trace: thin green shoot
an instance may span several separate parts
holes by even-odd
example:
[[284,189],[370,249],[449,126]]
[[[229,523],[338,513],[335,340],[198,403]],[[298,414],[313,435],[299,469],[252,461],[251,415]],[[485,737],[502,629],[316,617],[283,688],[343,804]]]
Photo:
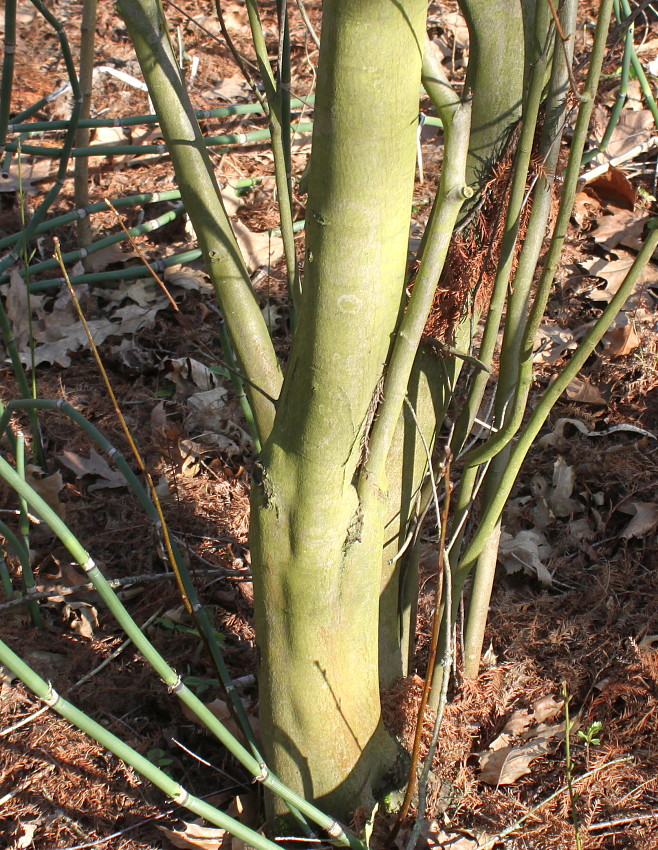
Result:
[[[198,629],[175,621],[165,616],[155,619],[154,623],[169,631],[192,635],[201,638],[201,636]],[[224,646],[224,637],[219,631],[213,630],[213,635],[219,646]]]
[[[22,588],[27,598],[26,607],[30,615],[32,623],[35,627],[43,627],[43,622],[38,604],[29,598],[35,591],[35,584],[29,556],[30,549],[29,516],[27,501],[19,495],[19,530],[26,557],[20,559]],[[16,470],[23,480],[26,481],[25,456],[25,441],[23,432],[19,431],[16,435]]]
[[578,738],[584,743],[586,763],[589,763],[589,758],[590,748],[598,746],[600,743],[600,739],[599,735],[603,728],[603,722],[595,720],[590,723],[586,730],[578,730],[577,733]]
[[563,682],[561,692],[564,703],[565,731],[565,776],[569,799],[571,818],[574,829],[576,850],[582,850],[582,837],[580,831],[580,826],[577,808],[577,804],[579,796],[575,791],[573,785],[573,771],[574,765],[571,754],[571,734],[574,728],[576,721],[571,719],[570,712],[570,707],[571,695],[569,695],[566,682]]

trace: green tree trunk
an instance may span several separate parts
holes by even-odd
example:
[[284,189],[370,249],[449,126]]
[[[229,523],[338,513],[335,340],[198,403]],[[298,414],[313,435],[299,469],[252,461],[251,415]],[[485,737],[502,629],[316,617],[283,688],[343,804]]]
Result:
[[304,286],[294,343],[274,426],[257,464],[252,499],[251,539],[256,605],[256,630],[260,661],[260,709],[263,740],[270,764],[283,781],[326,806],[335,816],[344,817],[379,788],[394,765],[397,750],[382,728],[378,684],[378,612],[381,562],[387,505],[385,495],[365,508],[358,500],[355,481],[380,380],[402,304],[415,159],[415,140],[426,6],[424,0],[383,3],[378,0],[328,0],[324,5],[307,214],[307,241]]
[[[324,6],[307,208],[305,272],[291,353],[284,381],[220,198],[208,155],[171,48],[159,0],[117,0],[142,66],[186,203],[241,366],[250,381],[249,394],[264,447],[254,468],[250,541],[254,579],[262,738],[269,766],[287,784],[341,819],[382,790],[396,767],[399,749],[382,728],[379,687],[407,672],[414,631],[415,552],[392,561],[406,537],[428,458],[412,417],[402,408],[405,388],[429,447],[443,418],[462,361],[425,353],[411,365],[456,219],[465,197],[464,168],[468,148],[469,110],[459,102],[439,67],[425,67],[424,79],[444,120],[446,151],[434,221],[437,239],[428,246],[408,307],[405,284],[426,9],[426,0],[326,0]],[[489,0],[467,0],[469,24],[481,27],[471,53],[480,60],[469,71],[476,110],[476,131],[471,143],[471,163],[481,166],[518,112],[523,93],[523,25],[520,0],[507,5],[496,2],[492,18]],[[392,387],[368,455],[368,439],[385,372]],[[484,62],[505,63],[505,85],[483,69]],[[465,321],[457,332],[459,349],[468,349],[470,328]],[[386,369],[394,344],[399,357]],[[396,333],[404,315],[406,331]]]

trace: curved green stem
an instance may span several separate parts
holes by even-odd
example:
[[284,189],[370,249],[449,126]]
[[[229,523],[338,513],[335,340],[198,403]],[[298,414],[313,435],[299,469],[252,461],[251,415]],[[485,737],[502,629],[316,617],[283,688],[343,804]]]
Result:
[[[6,543],[18,559],[20,564],[22,577],[32,574],[29,561],[29,554],[23,542],[4,522],[0,520],[0,535],[5,538]],[[40,614],[36,600],[31,598],[34,591],[34,582],[29,590],[27,583],[23,581],[24,594],[23,602],[35,625],[40,625]],[[0,574],[4,590],[8,600],[21,595],[14,591],[3,553],[0,557]],[[35,613],[39,621],[35,620]]]
[[[546,49],[537,52],[531,74],[524,112],[522,126],[514,163],[513,175],[494,287],[488,307],[485,327],[478,355],[479,361],[489,367],[492,362],[502,316],[506,301],[521,221],[521,215],[526,197],[526,185],[538,115],[545,80],[546,58]],[[481,403],[489,378],[488,371],[480,370],[473,378],[466,403],[456,422],[451,444],[454,453],[458,454],[471,429]],[[545,32],[550,13],[547,3],[538,5],[538,16],[535,30],[538,37]]]
[[56,692],[51,684],[44,680],[0,639],[0,660],[7,667],[33,691],[39,699],[76,727],[88,735],[151,782],[173,800],[195,814],[234,835],[257,850],[278,850],[278,845],[197,797],[188,793],[179,783],[103,726],[95,721]]
[[[474,200],[478,197],[481,186],[488,179],[497,156],[506,144],[511,129],[520,117],[523,98],[525,61],[519,58],[519,52],[525,52],[524,20],[521,0],[459,0],[459,5],[469,26],[470,51],[465,91],[472,95],[472,127],[466,173],[467,183],[475,188]],[[491,69],[505,68],[504,86],[500,81],[500,76]]]
[[[633,40],[634,34],[634,25],[631,20],[627,28],[625,36],[619,88],[614,104],[609,117],[607,126],[602,139],[598,146],[584,155],[581,164],[586,165],[600,153],[606,150],[613,132],[617,124],[627,98],[631,61],[634,48]],[[617,19],[621,24],[621,16],[619,0],[613,0]]]
[[527,453],[557,400],[584,365],[631,293],[635,284],[658,244],[658,229],[654,218],[651,232],[618,291],[613,297],[599,319],[583,340],[569,362],[544,394],[527,423],[520,433],[519,438],[511,452],[509,462],[499,482],[497,498],[483,518],[472,540],[466,550],[457,568],[458,587],[462,587],[465,580],[497,523]]
[[9,123],[12,90],[13,86],[15,53],[16,49],[16,19],[17,5],[16,0],[6,0],[4,14],[4,52],[2,68],[2,78],[0,82],[0,157],[3,156]]
[[[537,290],[523,335],[520,358],[521,362],[516,393],[524,401],[522,407],[513,402],[516,415],[525,408],[525,402],[532,380],[532,352],[536,333],[542,318],[565,238],[573,204],[582,154],[601,70],[613,0],[602,0],[585,89],[581,101],[565,177],[558,217]],[[472,487],[476,482],[477,466],[467,467],[458,499],[457,516],[462,523],[451,556],[457,564],[453,569],[454,583],[453,610],[444,614],[453,623],[456,616],[456,605],[467,577],[494,531],[503,508],[529,445],[520,457],[518,443],[512,450],[502,473],[502,479],[507,482],[511,475],[511,483],[503,490],[498,480],[495,499],[490,500],[473,540],[460,560],[459,551],[465,530],[463,522],[470,506]],[[489,454],[491,458],[509,439],[505,429],[511,427],[508,422],[499,437],[496,433],[489,444],[497,448]],[[477,458],[480,464],[489,460],[486,453]],[[543,409],[543,398],[540,404],[545,419],[550,409]],[[513,472],[511,464],[516,464]],[[500,446],[494,441],[500,440]]]
[[291,177],[290,135],[283,129],[290,126],[290,50],[287,9],[277,4],[281,37],[279,54],[278,77],[276,81],[268,53],[256,0],[247,0],[247,8],[253,43],[269,109],[269,117],[281,229],[287,272],[288,288],[295,314],[300,308],[301,287],[294,240]]
[[[655,125],[658,127],[658,106],[656,103],[650,83],[648,82],[646,74],[637,54],[634,44],[632,44],[631,55],[631,60],[634,71],[639,82],[642,93],[647,105],[653,116]],[[621,7],[624,14],[628,19],[631,15],[632,11],[628,0],[621,0]]]
[[368,457],[361,471],[359,482],[360,493],[365,488],[368,481],[377,488],[384,489],[384,468],[406,393],[410,374],[446,257],[455,224],[463,203],[473,193],[465,183],[467,145],[470,129],[470,105],[460,102],[452,90],[446,86],[444,75],[433,74],[428,62],[428,51],[425,50],[426,85],[432,92],[439,106],[445,134],[445,155],[435,207],[428,225],[428,234],[420,268],[394,343],[387,369],[382,392],[383,399],[372,427]]
[[[339,836],[335,821],[283,784],[265,768],[259,753],[252,754],[237,740],[186,685],[152,645],[136,624],[88,553],[60,518],[34,490],[26,484],[5,460],[0,457],[0,475],[44,520],[68,550],[77,563],[84,571],[119,624],[161,679],[218,739],[246,769],[266,787],[335,837],[336,843],[359,850],[364,850],[361,842],[341,828]],[[26,399],[10,403],[0,421],[0,436],[7,426],[12,409],[25,409],[34,408],[57,410],[69,416],[112,458],[148,514],[156,523],[160,522],[159,514],[139,481],[123,457],[92,424],[66,402]],[[200,614],[204,614],[191,581],[185,588],[192,603]],[[175,554],[181,561],[172,539],[171,544]],[[234,695],[234,689],[229,688],[229,694]],[[184,580],[187,572],[181,571]],[[235,699],[242,705],[236,694]]]
[[[277,398],[282,384],[280,368],[244,262],[231,227],[201,132],[169,43],[166,23],[159,0],[119,0],[118,7],[130,34],[173,162],[185,207],[192,221],[221,310],[225,318],[240,367],[253,383],[263,387],[270,397]],[[247,389],[260,434],[268,436],[274,419],[274,407],[265,397]]]
[[[97,0],[84,0],[80,35],[79,64],[81,99],[80,117],[85,119],[90,117],[94,63]],[[89,205],[89,172],[87,159],[77,158],[74,165],[74,198],[76,207],[81,208]],[[77,220],[77,229],[78,247],[84,249],[91,244],[93,237],[89,219],[85,217]],[[80,128],[79,120],[75,140],[76,148],[88,145],[90,136],[88,128]],[[85,259],[84,264],[86,269],[88,263]]]
[[[17,552],[21,566],[21,580],[24,593],[29,597],[35,590],[35,583],[29,556],[29,526],[28,507],[24,498],[19,497],[19,528],[22,540],[22,552],[19,548]],[[19,431],[16,436],[16,470],[19,476],[25,481],[25,439],[23,433]],[[41,627],[43,623],[38,604],[33,601],[28,601],[26,605],[29,612],[34,626]],[[27,557],[20,557],[23,552],[27,554]]]
[[570,154],[565,172],[558,216],[528,319],[520,349],[520,366],[512,415],[501,430],[490,438],[486,443],[468,455],[466,462],[468,466],[481,464],[493,456],[507,443],[520,427],[527,397],[532,381],[532,352],[537,332],[542,320],[555,275],[566,236],[577,187],[582,157],[599,82],[613,0],[604,0],[601,6],[594,43],[591,54],[588,75],[581,101],[570,147]]
[[244,390],[244,383],[236,368],[234,355],[223,318],[219,322],[219,332],[222,349],[228,368],[229,377],[233,386],[247,424],[248,429],[254,443],[254,447],[257,454],[261,452],[261,444],[253,414],[246,394]]

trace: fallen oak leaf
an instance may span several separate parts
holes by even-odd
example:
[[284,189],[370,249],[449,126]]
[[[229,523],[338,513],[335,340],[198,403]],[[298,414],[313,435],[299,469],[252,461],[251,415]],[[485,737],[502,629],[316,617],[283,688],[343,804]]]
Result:
[[[587,292],[587,297],[593,301],[610,302],[621,286],[625,279],[628,272],[635,261],[635,257],[627,252],[617,251],[618,259],[609,261],[598,258],[590,260],[581,260],[578,264],[592,276],[600,278],[606,282],[606,286],[593,288]],[[621,309],[628,309],[636,306],[641,290],[647,286],[652,287],[658,286],[658,267],[652,263],[648,263],[640,275],[631,294]]]
[[640,340],[631,322],[627,324],[609,331],[605,334],[602,340],[606,353],[612,357],[620,357],[625,356],[633,352],[640,344]]
[[546,696],[538,699],[532,704],[532,713],[534,718],[538,723],[542,723],[555,717],[558,713],[562,711],[564,706],[564,699],[555,700],[553,696],[550,694]]
[[567,351],[577,348],[578,343],[572,331],[563,328],[556,325],[541,325],[538,331],[536,340],[538,344],[535,349],[532,361],[550,365],[554,364]]
[[496,750],[490,750],[478,756],[481,770],[480,779],[486,784],[496,786],[513,784],[520,777],[531,772],[530,765],[532,761],[553,751],[564,737],[564,723],[549,727],[540,727],[536,730],[533,737],[521,746],[514,746],[510,745]]
[[18,268],[11,269],[9,283],[0,287],[5,299],[5,309],[11,325],[13,338],[20,353],[29,349],[30,323],[30,315],[28,309],[28,303],[33,316],[40,317],[44,312],[44,302],[48,300],[47,296],[32,294],[28,297],[26,281],[19,273]]
[[[628,152],[637,145],[650,140],[654,133],[654,120],[653,115],[649,109],[633,110],[624,109],[621,114],[606,148],[605,152],[599,153],[593,162],[600,163],[605,163]],[[601,128],[600,138],[607,125],[607,120]]]
[[611,165],[605,172],[587,184],[587,191],[591,191],[601,200],[632,211],[637,199],[637,192],[631,184],[623,171]]
[[478,837],[469,832],[463,831],[446,833],[440,826],[436,818],[423,823],[419,837],[418,847],[422,850],[476,850],[487,836],[483,834]]
[[607,402],[598,389],[598,388],[591,384],[587,377],[580,378],[576,377],[569,384],[565,390],[565,395],[569,400],[588,404],[606,405]]
[[591,235],[596,243],[601,244],[609,249],[614,249],[621,245],[627,247],[636,248],[639,244],[646,223],[650,217],[642,210],[625,210],[621,209],[612,215],[607,215],[598,219],[596,228]]
[[65,509],[60,501],[59,494],[63,488],[64,484],[62,476],[59,471],[45,477],[40,467],[36,465],[28,464],[26,468],[25,480],[44,500],[49,506],[60,518],[64,519]]
[[108,463],[93,447],[88,458],[69,451],[64,451],[59,457],[60,463],[75,473],[76,477],[81,478],[87,475],[95,476],[98,480],[87,488],[89,492],[101,489],[107,489],[125,486],[126,482],[122,474]]
[[589,219],[600,213],[602,208],[600,202],[595,198],[581,191],[576,194],[572,215],[579,227],[582,228]]
[[658,527],[658,504],[651,502],[645,502],[635,501],[622,506],[618,509],[625,513],[633,514],[632,519],[622,531],[619,536],[625,539],[644,537]]
[[545,721],[553,718],[564,706],[564,700],[555,700],[551,694],[534,701],[530,710],[526,709],[518,709],[514,711],[505,724],[501,733],[489,744],[489,750],[498,750],[508,745],[512,738],[532,736],[535,730],[528,730],[534,724],[540,724],[538,728],[542,728]]
[[89,603],[84,601],[68,601],[64,603],[62,615],[64,620],[68,622],[70,627],[73,632],[81,636],[92,640],[94,636],[94,630],[99,624],[98,620],[97,609]]
[[501,534],[498,555],[498,560],[504,567],[509,575],[522,569],[528,574],[537,577],[541,583],[550,586],[553,578],[542,560],[548,558],[551,552],[551,547],[544,535],[537,529],[521,530],[515,537],[503,530]]
[[[106,270],[110,265],[115,264],[125,265],[128,259],[138,256],[134,251],[123,251],[119,243],[106,246],[98,251],[94,251],[86,255],[86,263],[79,262],[74,265],[72,272],[74,275],[83,274],[86,272],[100,272]],[[106,156],[101,159],[105,160]]]

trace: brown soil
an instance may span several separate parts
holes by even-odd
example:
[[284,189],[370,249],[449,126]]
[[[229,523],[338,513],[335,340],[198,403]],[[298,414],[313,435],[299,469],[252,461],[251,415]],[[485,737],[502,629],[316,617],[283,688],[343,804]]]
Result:
[[[511,535],[535,526],[539,511],[538,482],[551,482],[559,458],[575,472],[574,510],[544,525],[552,583],[547,586],[522,571],[498,576],[486,638],[487,654],[479,680],[467,683],[457,672],[443,722],[428,801],[429,845],[440,846],[439,827],[455,839],[497,834],[525,815],[524,824],[495,846],[553,850],[575,846],[562,743],[557,739],[511,784],[484,784],[477,755],[488,749],[516,710],[532,712],[535,701],[569,690],[571,711],[583,733],[596,721],[602,724],[596,745],[572,738],[575,805],[585,848],[658,848],[658,606],[656,529],[629,535],[629,523],[640,504],[655,508],[658,473],[658,329],[655,297],[648,287],[628,315],[639,341],[629,353],[601,352],[590,359],[584,373],[605,403],[563,398],[526,463],[506,515],[505,528]],[[101,351],[113,389],[151,474],[163,487],[165,520],[188,554],[198,592],[223,637],[227,663],[251,714],[256,714],[255,658],[247,540],[250,449],[236,399],[227,402],[232,445],[190,451],[189,396],[198,390],[187,373],[174,378],[170,361],[180,358],[216,363],[216,308],[207,290],[173,288],[178,307],[195,333],[168,307],[134,337],[135,361],[120,354],[120,339],[111,337]],[[37,586],[49,593],[41,603],[43,629],[32,628],[25,608],[0,601],[3,640],[81,709],[171,772],[190,791],[202,796],[223,792],[223,807],[253,787],[248,776],[191,721],[123,635],[94,592],[77,587],[84,581],[61,544],[39,526],[31,537]],[[0,847],[141,849],[173,846],[157,827],[194,819],[110,754],[47,709],[22,684],[0,676]],[[157,535],[126,488],[96,489],[94,475],[79,478],[62,462],[63,452],[88,457],[88,439],[59,413],[39,417],[51,472],[63,475],[57,498],[70,526],[109,579],[134,579],[121,592],[125,603],[170,664],[186,677],[214,682],[216,673],[189,627],[175,584],[168,576]],[[184,0],[166,7],[172,33],[180,31],[187,54],[201,59],[191,92],[199,109],[250,96],[232,93],[239,77],[221,40],[211,4]],[[601,217],[618,214],[618,207],[594,196],[578,226],[574,225],[546,323],[576,334],[602,311],[587,295],[601,280],[584,276],[575,264],[604,252],[587,237]],[[39,396],[66,400],[90,419],[128,459],[132,456],[90,353],[76,353],[69,367],[41,366],[38,371]],[[22,4],[11,114],[22,110],[66,81],[55,35],[29,4]],[[383,696],[390,728],[410,742],[420,698],[431,624],[436,544],[431,527],[426,530],[416,674]],[[271,157],[263,144],[213,152],[219,180],[268,176],[239,210],[240,219],[253,233],[277,226]],[[175,187],[167,159],[100,159],[92,166],[91,201]],[[126,30],[109,3],[100,2],[95,65],[110,65],[140,77]],[[149,112],[146,94],[111,76],[102,76],[94,88],[93,115],[122,116]],[[291,3],[295,96],[312,91],[316,51]],[[416,186],[415,199],[422,220],[440,168],[441,141],[433,136],[426,144],[425,182]],[[193,247],[182,227],[138,241],[151,259]],[[283,274],[277,265],[257,278],[261,293],[275,315],[283,300]],[[251,58],[243,4],[222,3],[238,49]],[[0,238],[21,227],[17,193],[0,192]],[[53,0],[47,4],[63,22],[76,56],[80,7]],[[203,126],[209,135],[263,128],[263,118],[237,117]],[[567,349],[537,369],[537,387],[545,386],[569,354]],[[38,119],[66,117],[70,104],[65,96],[41,110]],[[92,218],[96,234],[116,232],[116,220],[108,210]],[[73,210],[72,179],[67,181],[51,213]],[[0,396],[6,400],[19,395],[9,368],[0,373]],[[656,192],[643,162],[632,176],[633,186]],[[32,212],[51,183],[34,182],[26,202]],[[262,2],[267,38],[276,33],[274,4]],[[622,423],[640,429],[587,436],[565,417],[600,433]],[[64,250],[76,247],[73,224],[57,231]],[[450,46],[453,35],[433,8],[435,32]],[[658,44],[655,15],[636,25]],[[88,307],[100,316],[110,303],[90,293]],[[288,338],[281,322],[275,330],[276,346],[284,355]],[[320,0],[305,1],[313,22],[319,27]],[[11,493],[0,491],[2,513],[16,509]],[[222,695],[213,683],[201,692],[205,702]],[[608,71],[618,68],[619,45],[610,50]],[[49,234],[38,246],[44,257],[53,255]],[[584,24],[596,15],[595,2],[582,10]],[[295,172],[301,172],[307,151],[295,153]],[[651,210],[656,202],[645,197],[635,208]],[[427,713],[424,755],[434,718]],[[296,198],[295,218],[304,216],[303,198]],[[194,847],[216,847],[207,836]],[[127,227],[138,219],[126,212]],[[15,417],[28,432],[27,418]]]

